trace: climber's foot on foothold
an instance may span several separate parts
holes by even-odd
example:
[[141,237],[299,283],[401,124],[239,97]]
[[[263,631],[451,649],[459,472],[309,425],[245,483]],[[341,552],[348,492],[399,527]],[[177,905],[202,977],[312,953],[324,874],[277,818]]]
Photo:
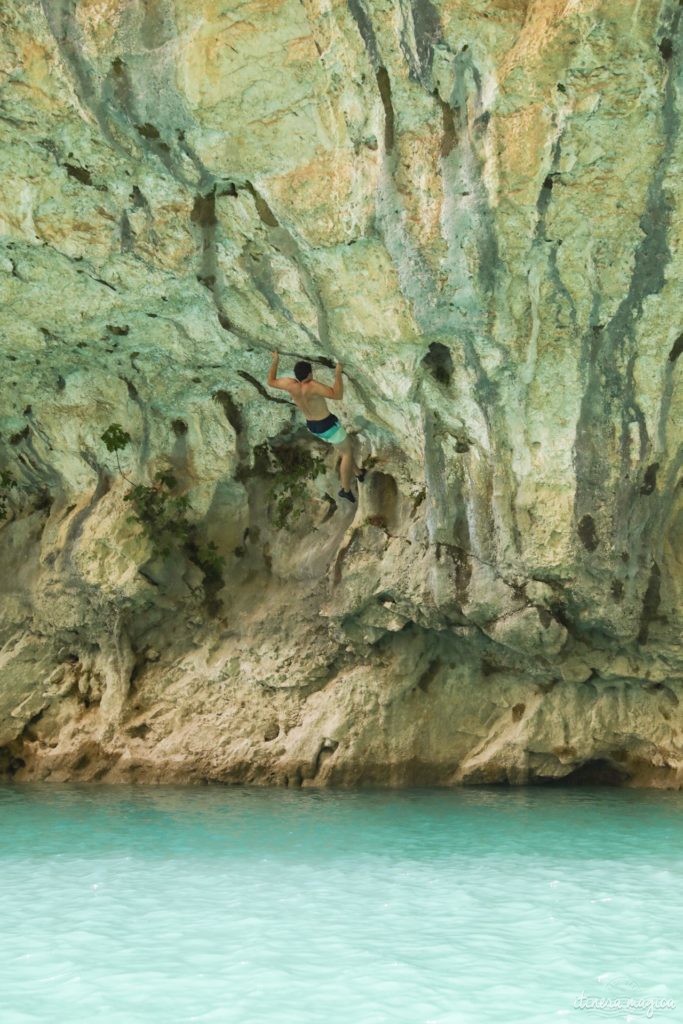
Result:
[[367,473],[367,468],[363,466],[357,474],[356,473],[356,478],[360,484],[363,482],[365,478]]
[[344,498],[350,502],[354,504],[356,500],[353,494],[350,490],[347,491],[343,489],[338,491],[339,497]]

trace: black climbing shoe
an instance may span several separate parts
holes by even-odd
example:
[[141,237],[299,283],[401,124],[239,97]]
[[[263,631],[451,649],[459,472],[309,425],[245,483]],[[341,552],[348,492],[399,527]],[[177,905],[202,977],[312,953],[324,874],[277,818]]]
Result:
[[356,500],[353,494],[349,489],[349,491],[343,490],[345,489],[340,489],[338,493],[340,497],[344,498],[350,502],[354,504]]
[[356,478],[359,483],[363,482],[366,476],[367,472],[367,468],[363,467],[357,475],[356,473]]

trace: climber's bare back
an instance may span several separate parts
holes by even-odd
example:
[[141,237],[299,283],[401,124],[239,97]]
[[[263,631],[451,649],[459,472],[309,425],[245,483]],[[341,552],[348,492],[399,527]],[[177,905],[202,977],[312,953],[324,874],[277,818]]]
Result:
[[300,382],[293,378],[289,378],[291,385],[287,389],[297,407],[303,412],[307,420],[318,420],[329,416],[329,409],[325,400],[320,392],[323,387],[328,390],[325,386],[314,380]]

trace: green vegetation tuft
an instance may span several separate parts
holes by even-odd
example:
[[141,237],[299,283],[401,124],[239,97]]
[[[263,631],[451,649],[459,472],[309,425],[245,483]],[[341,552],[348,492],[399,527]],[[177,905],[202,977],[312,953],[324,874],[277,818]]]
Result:
[[121,450],[127,446],[131,440],[130,434],[122,428],[120,424],[114,423],[109,426],[101,436],[109,452]]
[[[154,485],[135,484],[126,477],[119,465],[122,476],[132,484],[123,500],[129,502],[132,510],[128,520],[141,526],[151,541],[154,555],[161,558],[168,557],[174,550],[183,552],[203,573],[203,586],[207,610],[214,614],[221,610],[216,595],[223,585],[224,558],[213,541],[205,542],[199,536],[197,525],[188,518],[189,496],[172,494],[178,484],[177,478],[169,471],[156,472]],[[117,454],[130,443],[130,435],[118,424],[113,424],[101,435],[109,451]]]
[[267,472],[274,475],[270,488],[268,501],[273,505],[272,522],[278,530],[283,529],[293,521],[297,522],[305,511],[308,497],[308,483],[327,471],[324,458],[312,453],[309,449],[292,444],[273,446],[265,444],[258,447],[255,451],[257,466],[268,467]]
[[0,473],[0,520],[7,519],[7,503],[9,499],[11,489],[17,488],[17,481],[9,471],[3,470]]

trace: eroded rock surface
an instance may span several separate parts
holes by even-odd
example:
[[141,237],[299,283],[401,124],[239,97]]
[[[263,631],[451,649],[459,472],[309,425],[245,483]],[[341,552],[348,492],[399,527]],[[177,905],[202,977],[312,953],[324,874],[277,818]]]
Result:
[[[0,772],[15,779],[269,782],[298,784],[520,782],[565,779],[679,787],[683,781],[682,541],[681,106],[681,6],[674,0],[396,0],[5,0],[0,10],[0,336],[0,465],[18,484],[6,489],[7,518],[0,525]],[[271,348],[278,347],[286,373],[295,357],[310,357],[323,378],[336,358],[346,367],[343,419],[371,467],[356,509],[337,507],[334,453],[311,438],[284,394],[263,388]],[[201,543],[214,541],[226,562],[218,585],[186,548],[156,556],[149,533],[130,520],[129,488],[100,435],[119,422],[133,438],[119,459],[129,480],[150,486],[156,472],[172,470]],[[325,470],[289,494],[287,455],[325,457]],[[277,479],[286,486],[283,508],[272,490]]]

